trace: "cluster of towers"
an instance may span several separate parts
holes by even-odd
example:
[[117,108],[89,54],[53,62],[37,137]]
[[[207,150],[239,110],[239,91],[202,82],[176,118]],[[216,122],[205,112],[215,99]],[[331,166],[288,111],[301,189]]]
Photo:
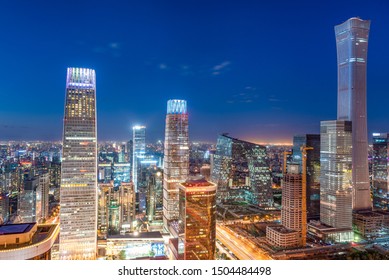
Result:
[[[60,230],[59,259],[96,259],[96,246],[98,231],[115,231],[119,228],[119,224],[125,222],[130,225],[134,219],[135,196],[138,192],[139,180],[139,166],[145,155],[145,126],[133,126],[132,165],[132,183],[122,183],[119,190],[115,191],[114,187],[111,183],[103,184],[97,189],[98,168],[96,106],[96,78],[94,70],[81,68],[68,68],[67,76],[63,142],[63,150],[60,201],[61,205],[60,216]],[[191,254],[181,253],[176,258],[184,258],[213,259],[215,248],[215,212],[210,216],[208,224],[204,225],[204,217],[197,219],[201,212],[208,213],[210,208],[215,211],[215,185],[204,180],[189,179],[189,144],[187,104],[185,100],[168,100],[167,109],[164,154],[164,165],[163,174],[157,171],[155,180],[163,178],[163,229],[184,244],[192,244]],[[213,198],[198,203],[196,198],[209,190]],[[193,219],[192,223],[183,226],[193,226],[190,232],[179,227],[185,219]],[[156,209],[148,209],[150,215],[156,215]],[[199,231],[208,233],[205,237],[199,238]],[[119,207],[125,209],[129,211],[119,211]],[[188,203],[179,203],[180,199]],[[194,248],[198,248],[198,252],[193,252]],[[128,190],[123,193],[124,186]],[[194,241],[197,245],[193,248]],[[152,194],[154,190],[148,190]],[[151,198],[156,199],[156,195]]]
[[[284,175],[282,202],[282,226],[267,228],[267,239],[274,245],[282,248],[304,246],[307,231],[313,235],[330,242],[341,242],[353,240],[354,231],[367,238],[376,236],[385,226],[388,214],[381,211],[372,211],[373,206],[371,196],[368,159],[368,144],[366,104],[366,71],[368,40],[371,21],[358,18],[351,18],[345,22],[335,27],[337,51],[338,79],[338,89],[337,120],[321,121],[320,126],[320,135],[306,135],[304,141],[295,137],[294,142],[293,157]],[[377,134],[374,138],[374,149],[385,152],[387,148],[385,135]],[[383,172],[387,175],[387,165],[374,176],[379,180],[386,176],[378,176]],[[304,155],[297,150],[307,148],[313,149]],[[303,217],[308,215],[312,219],[309,225]],[[300,171],[295,171],[310,160],[311,162]],[[379,157],[373,156],[377,160],[372,165],[379,166]],[[385,199],[379,199],[374,203],[378,205]],[[380,183],[373,180],[373,185],[377,185],[377,190]],[[378,146],[377,141],[383,144],[384,148]]]
[[[321,121],[319,135],[308,135],[303,139],[295,139],[296,143],[302,140],[303,151],[299,152],[300,144],[293,152],[293,160],[285,168],[282,203],[282,227],[267,228],[268,239],[279,246],[304,246],[306,234],[309,230],[326,234],[335,241],[352,240],[354,227],[358,231],[373,216],[369,177],[366,105],[366,64],[370,21],[352,18],[335,27],[338,71],[338,106],[336,120]],[[265,158],[265,147],[222,135],[218,138],[218,149],[212,170],[212,183],[200,178],[189,178],[189,144],[187,104],[185,100],[168,100],[165,128],[163,171],[162,219],[164,232],[170,233],[173,238],[170,243],[175,258],[196,259],[209,259],[214,257],[215,224],[215,203],[248,194],[251,202],[265,207],[272,205],[272,198],[268,165],[259,159]],[[96,86],[94,69],[69,68],[67,75],[63,143],[63,154],[61,184],[61,208],[60,259],[94,259],[96,255],[96,245],[98,208],[97,203],[97,161]],[[132,177],[134,192],[138,192],[139,170],[138,166],[145,155],[145,126],[135,126],[133,130]],[[232,179],[222,172],[232,173],[228,169],[232,162],[245,162],[241,169],[249,172],[244,178],[250,182],[239,182],[243,178],[238,172]],[[307,225],[307,216],[321,220]],[[234,151],[238,151],[239,157],[234,156]],[[238,195],[231,196],[233,189]],[[239,187],[250,186],[248,190]],[[219,188],[216,194],[216,184]]]

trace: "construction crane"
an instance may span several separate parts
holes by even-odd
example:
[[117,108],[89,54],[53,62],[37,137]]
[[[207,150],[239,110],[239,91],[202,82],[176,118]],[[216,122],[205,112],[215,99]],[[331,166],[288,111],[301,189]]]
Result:
[[300,151],[301,149],[302,155],[302,228],[301,232],[302,236],[302,246],[304,247],[306,246],[307,226],[307,197],[306,199],[307,193],[307,167],[306,163],[307,157],[307,151],[309,150],[313,150],[313,148],[305,145],[302,145]]
[[287,156],[292,154],[292,152],[290,151],[284,151],[283,154],[284,158],[283,159],[283,172],[284,176],[286,174],[287,162]]

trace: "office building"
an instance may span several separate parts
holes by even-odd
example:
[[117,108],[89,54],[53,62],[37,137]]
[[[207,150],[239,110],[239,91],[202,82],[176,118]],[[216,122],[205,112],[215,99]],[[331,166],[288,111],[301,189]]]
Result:
[[218,203],[228,203],[232,201],[244,201],[252,204],[256,204],[262,207],[271,207],[273,203],[271,185],[271,175],[269,163],[266,151],[266,147],[256,144],[234,138],[224,134],[218,136],[216,152],[213,158],[213,166],[211,176],[211,181],[217,184],[218,189],[217,194],[217,199]]
[[60,234],[59,255],[60,259],[80,259],[87,260],[96,258],[97,240],[97,142],[96,119],[96,84],[95,71],[91,69],[79,68],[68,68],[67,71],[63,142],[60,196]]
[[321,178],[320,176],[321,187],[320,220],[322,223],[335,228],[352,228],[352,185],[351,176],[352,156],[351,152],[352,148],[351,133],[352,129],[350,121],[322,121],[321,124]]
[[366,73],[368,41],[370,26],[370,21],[354,17],[339,25],[335,26],[337,53],[338,77],[338,101],[337,120],[351,121],[353,129],[352,130],[352,186],[353,210],[371,210],[372,204],[370,194],[370,188],[368,164],[367,114],[366,103]]
[[133,224],[136,220],[135,215],[135,196],[134,187],[132,182],[127,183],[123,182],[120,186],[114,186],[114,182],[112,181],[109,183],[99,183],[99,196],[98,219],[98,229],[99,237],[104,239],[109,235],[117,234],[133,230]]
[[20,216],[23,223],[33,223],[37,221],[37,216],[40,216],[40,209],[41,208],[37,207],[38,203],[37,198],[38,198],[37,193],[38,189],[39,181],[37,177],[32,177],[34,178],[29,178],[24,180],[24,188],[18,194],[18,215]]
[[140,162],[145,156],[146,149],[145,134],[146,127],[144,126],[134,126],[133,129],[133,146],[132,167],[132,180],[134,184],[135,190],[135,192],[138,192],[138,179],[140,166]]
[[120,226],[121,230],[128,231],[132,230],[133,229],[133,225],[136,220],[135,211],[135,191],[133,182],[125,183],[124,182],[120,185],[119,189],[119,193],[120,215]]
[[41,222],[45,222],[46,220],[49,216],[49,198],[50,182],[50,178],[49,173],[43,173],[38,176],[39,184],[38,182],[37,199],[39,209],[37,217],[37,221]]
[[179,185],[179,204],[180,218],[178,222],[179,234],[179,242],[183,244],[183,259],[188,260],[215,260],[216,236],[216,185],[201,178],[191,178]]
[[284,176],[282,187],[282,196],[281,219],[281,226],[266,227],[266,236],[269,243],[276,247],[283,248],[291,248],[305,246],[305,238],[303,238],[302,234],[306,234],[306,221],[302,221],[306,216],[306,211],[304,214],[302,205],[303,201],[302,196],[303,192],[302,177],[300,173],[301,166],[298,164],[289,164],[287,167],[287,172]]
[[389,135],[386,133],[373,133],[373,149],[372,168],[373,174],[372,178],[373,192],[373,207],[376,209],[388,210],[389,206],[389,176]]
[[148,189],[147,193],[146,214],[150,225],[152,225],[163,221],[163,170],[158,168],[154,169],[149,169],[149,172],[147,174],[147,183]]
[[188,123],[187,103],[186,100],[178,100],[174,99],[167,102],[167,110],[165,131],[164,154],[164,164],[163,177],[164,181],[163,190],[163,214],[164,230],[169,232],[169,225],[171,221],[178,219],[179,214],[178,191],[178,185],[186,180],[189,174],[189,146]]

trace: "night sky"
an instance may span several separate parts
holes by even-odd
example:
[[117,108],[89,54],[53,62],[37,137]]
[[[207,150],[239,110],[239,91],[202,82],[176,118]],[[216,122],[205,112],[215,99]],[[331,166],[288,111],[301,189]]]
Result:
[[389,101],[389,1],[320,1],[258,1],[201,1],[160,1],[110,1],[50,1],[0,1],[0,140],[60,140],[62,136],[66,67],[82,67],[95,69],[97,78],[98,140],[128,140],[131,136],[130,127],[137,124],[147,125],[146,137],[148,142],[164,138],[166,103],[168,99],[188,99],[190,140],[216,141],[218,133],[229,132],[231,136],[258,142],[291,142],[294,134],[319,132],[320,120],[336,120],[337,82],[336,50],[334,26],[354,16],[372,20],[368,53],[368,132],[389,132],[389,114],[387,108]]

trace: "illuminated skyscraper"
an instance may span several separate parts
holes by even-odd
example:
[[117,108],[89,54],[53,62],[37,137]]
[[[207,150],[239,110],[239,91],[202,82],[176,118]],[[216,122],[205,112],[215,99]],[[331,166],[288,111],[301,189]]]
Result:
[[96,92],[95,71],[91,69],[77,68],[67,68],[67,75],[65,109],[63,139],[63,157],[61,175],[60,204],[60,236],[59,253],[61,259],[95,259],[96,255],[97,223],[97,143],[96,120]]
[[370,188],[368,166],[368,147],[367,130],[366,97],[366,72],[368,40],[370,25],[370,21],[357,18],[350,18],[349,20],[335,27],[337,50],[338,76],[338,120],[352,121],[352,173],[353,195],[353,210],[362,210],[371,209],[372,205],[370,194]]
[[180,242],[182,242],[184,246],[183,259],[188,260],[215,260],[216,222],[216,185],[201,178],[195,178],[193,179],[189,179],[179,185],[179,205],[180,217],[179,222]]
[[339,229],[352,229],[352,186],[351,175],[352,157],[351,122],[338,120],[336,121],[321,121],[321,137],[320,160],[321,165],[320,188],[320,221],[328,226]]
[[389,209],[389,158],[389,133],[373,133],[373,167],[372,165],[373,173],[373,204],[374,208],[379,209]]
[[188,124],[187,104],[186,100],[169,100],[167,104],[167,109],[165,133],[164,154],[164,172],[163,176],[164,180],[163,191],[163,214],[164,230],[168,232],[170,221],[177,220],[179,215],[178,192],[178,184],[185,181],[187,179],[189,172],[189,147]]
[[135,192],[138,192],[138,181],[140,165],[140,160],[144,158],[145,154],[146,146],[145,137],[145,133],[146,127],[144,126],[134,126],[133,129],[133,146],[132,167],[132,177],[135,189]]
[[211,176],[211,181],[218,185],[217,198],[218,203],[226,203],[233,201],[242,200],[246,202],[259,205],[263,207],[268,207],[272,206],[272,201],[271,178],[269,162],[266,152],[266,147],[264,146],[233,138],[225,134],[218,136],[216,151],[213,162],[213,166]]
[[301,166],[298,164],[287,164],[287,172],[285,173],[282,185],[282,197],[281,220],[281,226],[270,226],[266,228],[266,236],[270,244],[277,247],[285,248],[289,248],[305,246],[305,242],[306,238],[302,235],[306,233],[306,223],[302,220],[307,216],[302,207],[303,199],[303,189],[302,176],[300,173]]

